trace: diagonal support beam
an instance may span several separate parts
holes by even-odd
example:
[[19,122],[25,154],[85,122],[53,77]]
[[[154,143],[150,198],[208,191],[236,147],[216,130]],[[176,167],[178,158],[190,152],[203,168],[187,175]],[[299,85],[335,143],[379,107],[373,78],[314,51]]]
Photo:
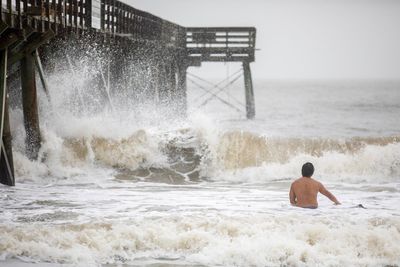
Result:
[[199,106],[204,106],[206,104],[221,92],[225,90],[226,88],[234,83],[240,78],[243,76],[241,74],[239,75],[232,80],[227,83],[224,87],[220,88],[219,89],[216,93],[212,93],[212,95],[210,97],[203,101],[203,103]]
[[[211,92],[208,92],[211,94],[217,99],[224,104],[239,112],[239,113],[243,112],[241,110],[233,105],[227,101],[223,99],[217,95],[216,95]],[[192,80],[189,79],[190,83],[191,82],[198,87],[203,90],[208,91],[208,90],[196,82]],[[198,106],[197,109],[198,109],[205,104],[203,102],[203,105]]]
[[42,85],[43,89],[45,93],[49,103],[51,104],[51,100],[48,88],[48,86],[44,72],[38,50],[36,50],[33,55],[34,55],[36,68],[37,68]]
[[[210,85],[211,87],[210,91],[214,89],[221,89],[221,88],[225,89],[229,83],[229,79],[239,74],[242,70],[241,69],[232,74],[228,77],[225,78],[219,82],[215,84],[200,77],[191,73],[188,73],[188,75],[197,79],[200,80],[200,81]],[[197,98],[199,99],[203,98],[205,96],[209,94],[206,91],[204,94]],[[223,85],[224,83],[228,83],[224,85]]]

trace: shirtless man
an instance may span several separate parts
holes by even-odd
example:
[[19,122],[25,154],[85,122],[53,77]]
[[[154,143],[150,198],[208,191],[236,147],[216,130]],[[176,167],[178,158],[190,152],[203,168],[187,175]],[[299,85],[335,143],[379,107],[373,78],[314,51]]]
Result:
[[318,207],[317,196],[319,192],[327,197],[337,205],[341,204],[332,193],[331,193],[319,182],[310,177],[314,174],[314,167],[312,163],[306,162],[302,167],[302,177],[293,182],[291,185],[289,196],[290,198],[290,203],[294,206],[305,208],[310,208],[315,209]]

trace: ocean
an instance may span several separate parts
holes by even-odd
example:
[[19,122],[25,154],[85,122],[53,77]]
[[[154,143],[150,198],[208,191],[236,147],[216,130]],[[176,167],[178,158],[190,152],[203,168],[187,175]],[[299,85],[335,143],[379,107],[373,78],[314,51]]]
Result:
[[[246,120],[244,112],[244,90],[240,80],[218,95],[236,107],[227,106],[219,99],[211,98],[189,80],[187,116],[178,116],[168,108],[143,101],[133,105],[128,97],[111,96],[112,104],[101,109],[95,108],[98,99],[84,95],[86,105],[73,104],[77,93],[70,84],[75,83],[78,91],[85,86],[80,80],[72,79],[66,73],[49,77],[51,106],[40,91],[40,118],[43,143],[38,161],[32,162],[24,154],[25,148],[22,110],[16,107],[10,111],[16,178],[16,187],[0,186],[0,266],[400,266],[400,81],[255,81],[256,115],[254,120]],[[336,206],[319,194],[319,208],[314,210],[291,207],[288,195],[291,182],[300,177],[302,164],[309,161],[315,165],[314,178],[322,182],[343,204]]]

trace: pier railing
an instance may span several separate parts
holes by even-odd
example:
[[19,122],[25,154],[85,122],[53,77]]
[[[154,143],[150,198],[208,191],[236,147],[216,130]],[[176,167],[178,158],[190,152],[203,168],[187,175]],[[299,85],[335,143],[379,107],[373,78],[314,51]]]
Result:
[[2,9],[1,16],[2,22],[6,23],[10,28],[21,29],[31,28],[35,31],[39,32],[43,32],[50,29],[56,32],[61,29],[66,29],[73,31],[88,29],[90,26],[89,22],[91,21],[89,18],[91,6],[91,0],[19,0],[0,0]]
[[156,41],[176,47],[185,47],[185,28],[178,25],[162,19],[149,13],[139,10],[119,1],[113,0],[0,0],[2,10],[0,14],[2,22],[6,24],[9,28],[24,29],[28,28],[37,32],[44,32],[50,30],[56,33],[60,31],[67,32],[79,32],[87,30],[99,31],[114,36],[121,36],[136,40],[143,40]]
[[186,28],[187,33],[186,40],[187,54],[193,65],[199,65],[202,61],[217,62],[254,62],[256,31],[255,27],[192,27],[190,28]]
[[[178,47],[185,47],[185,42],[184,41],[186,32],[184,27],[178,25],[162,19],[154,15],[134,8],[121,2],[113,0],[102,0],[99,19],[96,18],[96,14],[92,14],[92,27],[95,28],[100,27],[97,29],[119,36],[124,36],[136,40],[156,41]],[[93,22],[99,21],[100,25]]]

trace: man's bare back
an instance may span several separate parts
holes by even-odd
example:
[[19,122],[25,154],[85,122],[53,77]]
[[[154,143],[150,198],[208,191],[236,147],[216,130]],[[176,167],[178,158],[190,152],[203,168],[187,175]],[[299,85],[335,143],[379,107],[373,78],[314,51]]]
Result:
[[[303,171],[303,176],[292,183],[289,194],[290,202],[292,205],[305,208],[317,208],[318,206],[317,197],[318,193],[323,194],[336,204],[340,204],[340,203],[333,194],[328,191],[321,183],[315,180],[310,176],[314,173],[314,168],[311,163],[307,163],[303,165],[302,173]],[[307,168],[310,170],[307,173]]]

